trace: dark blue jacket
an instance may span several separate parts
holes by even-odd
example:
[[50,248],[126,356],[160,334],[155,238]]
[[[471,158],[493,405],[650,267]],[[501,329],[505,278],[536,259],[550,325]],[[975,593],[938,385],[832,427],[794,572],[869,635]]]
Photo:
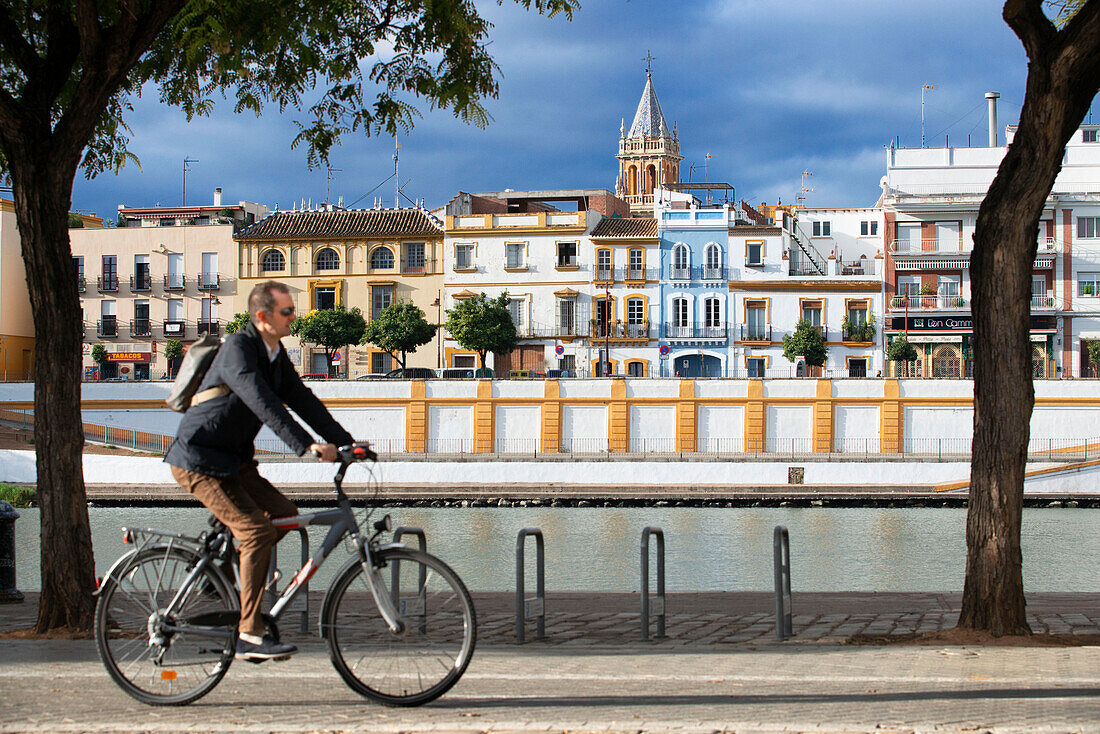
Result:
[[288,406],[328,442],[339,446],[352,443],[353,439],[334,419],[318,398],[302,382],[281,344],[275,361],[269,360],[265,344],[251,322],[235,334],[228,336],[218,351],[198,390],[227,385],[232,392],[203,402],[188,409],[182,418],[176,438],[166,456],[165,462],[183,469],[220,477],[235,477],[242,463],[253,461],[255,437],[265,423],[299,456],[305,454],[315,439],[295,421],[284,405]]

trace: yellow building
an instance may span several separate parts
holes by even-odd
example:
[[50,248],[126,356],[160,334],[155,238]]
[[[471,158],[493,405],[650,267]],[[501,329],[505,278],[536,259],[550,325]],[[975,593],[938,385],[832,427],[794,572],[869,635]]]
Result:
[[[239,250],[239,284],[234,312],[245,312],[247,295],[258,281],[273,279],[288,284],[300,314],[341,305],[347,308],[359,307],[368,322],[396,300],[411,301],[423,311],[429,323],[442,322],[442,250],[444,234],[442,223],[422,209],[388,209],[356,210],[327,210],[279,211],[235,235]],[[370,373],[384,373],[397,366],[388,354],[370,346],[353,346],[340,349],[339,365],[333,365],[337,375],[353,378]],[[285,339],[292,360],[302,374],[326,373],[327,364],[323,349],[309,344],[300,344],[292,337]],[[441,333],[432,342],[407,356],[407,367],[440,367]]]

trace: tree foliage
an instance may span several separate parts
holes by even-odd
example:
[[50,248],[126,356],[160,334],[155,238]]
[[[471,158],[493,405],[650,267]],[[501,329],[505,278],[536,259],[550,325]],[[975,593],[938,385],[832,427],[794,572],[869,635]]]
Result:
[[101,343],[95,343],[91,349],[91,358],[97,365],[102,366],[108,362],[108,354],[105,345]]
[[234,315],[234,317],[226,323],[225,328],[226,334],[233,334],[244,328],[250,322],[250,315],[246,312],[239,312]]
[[439,327],[428,323],[422,310],[410,301],[399,300],[382,310],[377,317],[367,324],[361,343],[365,344],[370,343],[391,354],[399,363],[402,369],[406,366],[406,355],[421,346],[428,343],[434,338]]
[[918,360],[918,355],[915,348],[906,338],[904,332],[891,340],[887,352],[887,358],[892,361],[904,361],[909,362]]
[[827,355],[827,349],[820,331],[813,326],[806,319],[799,321],[793,334],[787,334],[783,336],[783,353],[785,358],[793,363],[798,355],[804,357],[808,365],[823,366]]
[[489,299],[483,291],[475,297],[461,300],[455,308],[447,311],[446,329],[461,346],[478,354],[481,368],[485,368],[485,356],[487,352],[507,353],[513,349],[518,342],[518,336],[515,325],[508,310],[509,297],[506,291],[494,299]]
[[[480,101],[497,95],[496,67],[488,51],[490,26],[470,0],[103,0],[10,0],[0,5],[0,171],[11,181],[35,328],[35,425],[37,486],[41,510],[41,593],[36,631],[42,632],[59,627],[90,628],[93,610],[94,566],[81,463],[80,392],[81,356],[80,309],[67,232],[73,180],[81,168],[88,178],[135,160],[127,148],[130,131],[124,120],[135,94],[158,93],[162,102],[180,107],[188,118],[210,113],[218,99],[229,98],[237,112],[260,113],[266,102],[281,110],[301,107],[304,99],[314,100],[290,145],[305,145],[310,165],[326,161],[330,149],[346,133],[408,130],[419,114],[414,104],[449,110],[468,122],[484,125],[489,119]],[[577,0],[514,0],[545,15],[572,15]]]
[[328,365],[329,374],[331,375],[333,355],[342,347],[352,344],[360,344],[367,325],[358,306],[347,311],[341,304],[334,308],[315,310],[298,318],[291,324],[291,333],[302,340],[324,348]]

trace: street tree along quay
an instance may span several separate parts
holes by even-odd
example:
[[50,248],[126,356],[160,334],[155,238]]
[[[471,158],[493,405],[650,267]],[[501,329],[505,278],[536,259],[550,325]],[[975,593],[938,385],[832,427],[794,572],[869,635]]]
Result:
[[507,308],[509,300],[507,292],[502,293],[497,298],[489,299],[483,291],[475,297],[462,299],[455,308],[447,311],[446,329],[459,345],[478,354],[480,368],[485,368],[485,356],[487,352],[507,353],[513,349],[519,340],[515,325]]
[[363,336],[366,324],[358,306],[347,311],[341,304],[333,308],[312,311],[297,318],[291,325],[291,334],[308,343],[323,347],[327,361],[327,376],[331,376],[333,355],[342,347],[352,344],[359,344]]
[[[266,101],[280,110],[300,107],[304,96],[320,98],[308,111],[291,146],[306,145],[310,165],[326,162],[328,150],[346,133],[409,130],[418,115],[416,101],[451,110],[465,121],[484,126],[489,118],[479,101],[497,96],[496,68],[487,50],[489,26],[469,0],[104,0],[94,3],[71,0],[9,0],[0,6],[0,166],[11,181],[35,328],[35,425],[37,490],[41,511],[41,592],[37,632],[63,627],[89,630],[93,612],[94,566],[81,463],[82,433],[80,415],[81,325],[67,229],[73,180],[80,168],[89,178],[132,161],[124,119],[130,97],[155,84],[163,102],[180,107],[189,118],[210,112],[219,94],[231,98],[237,111],[260,113]],[[572,14],[578,0],[514,0],[545,15]],[[359,62],[379,54],[364,74]]]
[[806,364],[819,367],[824,365],[827,354],[827,349],[820,331],[815,328],[807,320],[803,319],[798,322],[794,333],[784,335],[782,340],[784,357],[793,363],[798,355],[805,358]]
[[422,310],[410,301],[398,300],[381,311],[366,327],[361,343],[371,344],[388,353],[399,362],[401,369],[406,368],[406,354],[415,352],[417,348],[428,343],[434,338],[439,327],[428,323]]
[[226,322],[225,328],[224,330],[227,335],[236,333],[247,325],[250,321],[250,315],[246,312],[237,312],[233,318]]
[[1079,126],[1100,86],[1100,0],[1085,1],[1060,30],[1044,14],[1042,0],[1008,0],[1003,7],[1003,18],[1022,43],[1029,61],[1025,95],[1017,132],[979,209],[970,266],[973,294],[974,355],[974,428],[966,535],[967,561],[959,626],[1000,635],[1030,633],[1025,614],[1020,535],[1029,428],[1034,401],[1029,338],[1031,272],[1037,249],[1039,220],[1061,166],[1064,147]]

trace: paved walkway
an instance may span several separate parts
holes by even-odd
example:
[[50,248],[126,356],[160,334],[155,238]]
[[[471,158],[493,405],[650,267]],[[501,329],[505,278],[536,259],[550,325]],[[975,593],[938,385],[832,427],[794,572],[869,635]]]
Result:
[[[548,598],[547,640],[514,645],[509,594],[477,595],[481,639],[471,669],[451,693],[429,706],[408,710],[389,709],[364,701],[343,685],[317,638],[285,628],[302,649],[291,661],[254,666],[235,665],[220,686],[203,700],[185,708],[149,708],[129,699],[108,680],[90,641],[0,641],[0,731],[223,731],[532,732],[536,731],[667,732],[834,732],[985,731],[1100,732],[1100,650],[1094,647],[856,646],[841,644],[855,633],[900,633],[953,625],[958,607],[957,594],[794,594],[796,639],[776,643],[766,594],[670,594],[668,640],[638,642],[637,595],[557,594]],[[1100,595],[1048,594],[1029,597],[1035,629],[1086,634],[1100,633]],[[0,605],[0,631],[30,622],[36,597],[24,605]]]

